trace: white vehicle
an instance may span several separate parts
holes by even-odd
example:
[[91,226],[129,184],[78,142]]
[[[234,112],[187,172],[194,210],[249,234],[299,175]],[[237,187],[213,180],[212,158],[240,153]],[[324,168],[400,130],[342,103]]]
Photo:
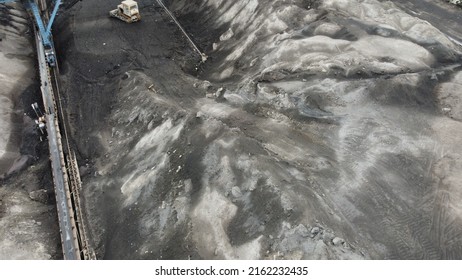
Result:
[[109,12],[110,16],[113,17],[117,18],[125,22],[130,23],[136,22],[140,20],[141,18],[138,7],[137,2],[132,0],[124,0],[116,7],[118,8]]
[[449,0],[450,3],[457,5],[462,5],[462,0]]

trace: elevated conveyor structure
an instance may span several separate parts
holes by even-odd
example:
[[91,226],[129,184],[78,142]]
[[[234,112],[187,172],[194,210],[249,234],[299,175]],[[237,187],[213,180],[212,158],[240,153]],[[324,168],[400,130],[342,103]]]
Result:
[[[52,173],[53,177],[59,224],[64,260],[96,259],[95,255],[89,244],[85,228],[80,199],[81,182],[75,153],[70,146],[66,128],[65,116],[61,107],[58,76],[59,72],[52,40],[51,27],[58,11],[61,0],[56,0],[48,22],[45,26],[39,7],[35,1],[24,1],[37,28],[34,29],[39,71],[41,84],[40,88],[44,107]],[[14,1],[12,0],[0,0],[0,5]],[[41,9],[46,11],[46,6]]]
[[68,178],[66,170],[65,162],[60,132],[57,115],[57,110],[54,98],[51,76],[45,57],[43,45],[39,34],[37,34],[36,39],[38,63],[40,71],[41,91],[45,110],[46,124],[50,155],[52,173],[54,182],[58,216],[64,259],[71,260],[76,260],[81,259],[80,253],[80,249],[75,219],[72,207]]
[[[80,200],[81,183],[76,156],[69,144],[69,139],[66,130],[65,114],[63,113],[60,100],[59,83],[58,78],[59,70],[57,62],[51,66],[46,56],[47,53],[46,46],[42,41],[41,32],[36,34],[36,40],[38,61],[40,73],[42,98],[43,100],[45,111],[52,171],[55,187],[59,224],[60,228],[64,259],[72,260],[85,259],[96,259],[95,255],[89,244],[84,224]],[[55,6],[49,21],[53,20],[57,12],[57,7]],[[46,29],[50,31],[51,21]],[[47,35],[51,41],[51,33],[47,33]],[[34,14],[34,19],[38,16]]]

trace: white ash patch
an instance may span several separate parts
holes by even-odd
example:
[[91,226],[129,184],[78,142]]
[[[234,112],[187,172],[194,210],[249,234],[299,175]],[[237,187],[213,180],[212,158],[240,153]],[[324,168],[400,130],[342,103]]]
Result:
[[440,84],[437,89],[436,93],[439,100],[439,104],[443,113],[456,120],[462,121],[462,97],[460,93],[462,86],[462,72],[457,72],[450,81]]
[[143,191],[149,191],[145,188],[155,188],[155,184],[157,177],[168,165],[169,161],[169,157],[167,154],[167,150],[170,144],[176,140],[177,140],[184,127],[184,121],[174,124],[172,120],[168,119],[162,124],[146,134],[139,140],[129,155],[134,159],[132,163],[136,163],[138,171],[133,173],[121,181],[125,182],[121,187],[121,192],[127,197],[124,204],[127,206],[135,202]]
[[256,259],[260,258],[260,249],[261,251],[260,237],[237,247],[231,245],[228,237],[226,233],[226,229],[232,218],[236,215],[237,207],[216,191],[208,187],[206,187],[200,201],[193,211],[191,217],[193,225],[193,232],[194,238],[198,247],[198,251],[203,258],[210,259]]

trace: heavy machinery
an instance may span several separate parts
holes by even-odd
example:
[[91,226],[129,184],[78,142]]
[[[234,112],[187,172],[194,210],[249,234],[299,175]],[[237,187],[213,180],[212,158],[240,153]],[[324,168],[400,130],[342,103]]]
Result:
[[[35,25],[40,35],[42,43],[44,47],[46,60],[50,67],[56,67],[56,57],[52,40],[52,35],[51,28],[58,11],[60,5],[62,1],[60,0],[54,0],[54,7],[47,25],[43,22],[39,8],[34,0],[27,0],[29,1],[24,1],[26,6],[34,17],[35,21]],[[0,0],[0,4],[4,4],[16,1],[14,0]]]
[[35,19],[37,28],[41,36],[43,46],[44,46],[46,61],[50,67],[56,67],[56,57],[53,44],[52,39],[51,27],[57,14],[59,7],[61,3],[61,0],[56,0],[55,5],[52,12],[46,28],[42,20],[39,9],[36,3],[32,1],[29,1],[29,6]]
[[117,7],[117,9],[111,10],[109,13],[111,17],[114,17],[119,19],[125,22],[130,23],[136,22],[140,20],[141,18],[139,11],[137,2],[132,0],[123,0]]

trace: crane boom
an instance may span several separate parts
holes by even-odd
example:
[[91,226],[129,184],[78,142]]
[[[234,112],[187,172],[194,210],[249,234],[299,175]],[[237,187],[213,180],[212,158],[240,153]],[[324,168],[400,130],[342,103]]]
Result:
[[51,37],[51,28],[57,14],[59,7],[60,6],[62,1],[60,0],[56,0],[55,3],[52,13],[50,17],[50,19],[47,26],[46,33],[50,35]]
[[45,48],[47,48],[47,46],[51,46],[50,38],[49,34],[46,29],[42,20],[38,6],[33,1],[29,1],[29,6],[32,13],[34,17],[36,25],[40,34],[41,34],[43,45],[44,43]]
[[[62,1],[63,0],[55,0],[53,9],[49,20],[46,26],[42,18],[41,14],[37,3],[33,0],[25,1],[27,7],[30,11],[34,17],[35,23],[40,34],[41,40],[44,47],[45,52],[45,56],[48,64],[53,68],[56,64],[56,58],[53,45],[52,38],[52,34],[51,29]],[[14,0],[0,0],[0,4],[4,4],[16,1]]]

